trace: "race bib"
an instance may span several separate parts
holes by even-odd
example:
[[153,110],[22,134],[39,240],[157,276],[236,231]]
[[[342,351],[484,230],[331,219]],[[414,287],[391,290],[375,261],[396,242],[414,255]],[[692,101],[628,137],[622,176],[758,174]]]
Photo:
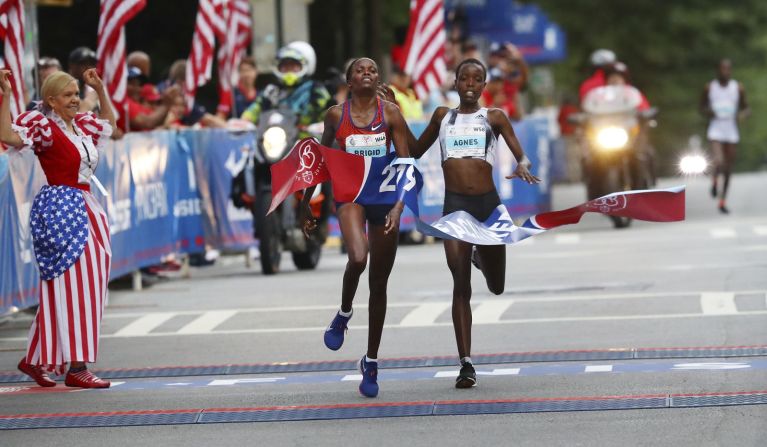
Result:
[[377,134],[356,134],[350,135],[345,139],[346,151],[347,153],[369,157],[379,157],[387,154],[386,133],[382,132]]
[[735,116],[736,112],[736,108],[732,101],[723,100],[721,101],[717,101],[712,104],[712,109],[717,119],[718,118],[731,118]]
[[486,153],[486,132],[485,125],[460,125],[448,126],[446,129],[446,150],[448,158],[481,157],[482,159]]

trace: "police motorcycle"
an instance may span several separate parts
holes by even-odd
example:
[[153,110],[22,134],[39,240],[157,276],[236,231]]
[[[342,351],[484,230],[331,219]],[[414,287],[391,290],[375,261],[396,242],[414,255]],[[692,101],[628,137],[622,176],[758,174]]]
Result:
[[[254,220],[254,234],[259,241],[260,263],[264,274],[278,274],[283,250],[290,251],[295,265],[299,270],[308,270],[316,268],[321,256],[321,249],[328,235],[328,219],[331,213],[331,194],[330,183],[316,189],[310,203],[311,212],[316,220],[319,228],[310,238],[305,237],[301,228],[300,211],[299,206],[303,196],[301,191],[290,196],[271,213],[267,214],[272,201],[271,166],[289,154],[302,132],[317,136],[322,134],[322,123],[313,124],[304,128],[299,125],[299,114],[290,105],[275,98],[273,101],[278,107],[260,113],[256,132],[256,150],[248,160],[243,169],[233,180],[231,197],[237,207],[250,207]],[[274,95],[280,94],[275,88]]]
[[[653,186],[655,182],[652,166],[652,155],[647,138],[647,128],[656,126],[654,119],[658,110],[653,108],[643,111],[638,110],[641,100],[641,94],[637,89],[629,85],[609,85],[594,89],[587,94],[582,104],[583,112],[571,115],[568,120],[578,126],[583,155],[584,168],[588,199],[592,200],[610,193],[635,189],[647,189]],[[615,228],[623,228],[630,225],[632,219],[624,217],[610,216]]]

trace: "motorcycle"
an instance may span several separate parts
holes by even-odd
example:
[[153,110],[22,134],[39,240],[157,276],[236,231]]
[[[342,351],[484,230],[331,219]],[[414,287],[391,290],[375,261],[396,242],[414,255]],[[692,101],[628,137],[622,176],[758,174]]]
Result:
[[[610,193],[635,189],[648,189],[656,183],[653,165],[653,151],[649,144],[647,136],[648,128],[656,126],[654,119],[658,109],[652,108],[642,111],[637,110],[641,100],[641,95],[637,89],[628,85],[597,87],[587,94],[582,105],[583,112],[571,115],[567,120],[578,126],[581,145],[583,149],[583,160],[588,199],[592,200]],[[610,216],[615,228],[623,228],[630,225],[632,219],[624,217]]]
[[281,160],[288,154],[299,138],[298,116],[290,107],[285,106],[263,112],[260,117],[257,132],[257,149],[238,176],[232,180],[232,198],[236,206],[251,208],[254,220],[254,235],[259,241],[260,262],[264,274],[274,274],[279,272],[283,249],[290,251],[295,265],[299,270],[308,270],[316,268],[321,256],[321,249],[328,235],[328,221],[331,211],[331,191],[329,183],[316,188],[309,205],[313,216],[317,221],[318,229],[309,239],[304,235],[301,227],[299,207],[303,196],[301,192],[297,192],[286,199],[277,209],[267,215],[272,199],[271,165]]

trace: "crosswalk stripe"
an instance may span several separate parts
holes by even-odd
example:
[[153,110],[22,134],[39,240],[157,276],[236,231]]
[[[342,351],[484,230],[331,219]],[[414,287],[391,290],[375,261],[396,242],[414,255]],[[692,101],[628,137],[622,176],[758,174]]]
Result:
[[511,300],[490,300],[481,302],[477,308],[472,310],[472,319],[475,324],[493,323],[499,321],[501,317],[514,302]]
[[175,316],[176,316],[176,313],[168,312],[159,312],[145,315],[141,317],[122,328],[113,335],[117,337],[126,336],[136,336],[147,335],[154,329],[158,327]]
[[613,366],[614,365],[587,365],[584,370],[585,373],[602,372],[612,372]]
[[204,313],[177,331],[180,334],[204,334],[210,332],[222,323],[237,313],[235,310],[224,310],[222,311],[209,311]]
[[753,231],[756,235],[761,236],[767,236],[767,225],[758,225],[760,226],[755,226],[753,227]]
[[451,307],[451,302],[439,302],[437,303],[425,303],[420,305],[407,314],[400,323],[400,326],[408,327],[409,326],[420,326],[433,324],[442,313]]
[[715,315],[737,314],[738,312],[734,299],[736,294],[729,292],[709,292],[707,293],[702,293],[700,299],[702,311],[704,314]]
[[710,229],[710,234],[712,238],[719,239],[734,238],[738,236],[735,229],[728,227],[724,227],[722,228],[714,228]]

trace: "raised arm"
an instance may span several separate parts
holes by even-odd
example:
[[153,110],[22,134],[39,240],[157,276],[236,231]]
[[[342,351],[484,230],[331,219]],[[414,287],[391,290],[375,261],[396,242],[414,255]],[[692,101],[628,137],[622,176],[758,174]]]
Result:
[[517,167],[513,173],[505,178],[510,179],[519,178],[530,184],[539,183],[541,180],[530,172],[532,165],[530,161],[526,156],[516,136],[510,121],[506,115],[499,109],[490,109],[488,112],[488,118],[494,132],[502,136],[518,163]]
[[9,78],[10,74],[10,70],[0,70],[0,89],[2,92],[2,103],[0,107],[0,140],[6,145],[18,147],[24,144],[20,136],[13,131],[11,126],[12,120],[10,109],[10,104],[12,92]]
[[83,78],[85,83],[96,91],[100,105],[100,111],[99,116],[100,118],[108,121],[113,130],[116,128],[115,115],[111,103],[101,79],[98,75],[96,69],[88,69],[83,74]]
[[432,115],[429,123],[416,142],[410,143],[410,154],[415,158],[420,158],[431,147],[438,137],[441,123],[448,111],[448,107],[438,107]]

